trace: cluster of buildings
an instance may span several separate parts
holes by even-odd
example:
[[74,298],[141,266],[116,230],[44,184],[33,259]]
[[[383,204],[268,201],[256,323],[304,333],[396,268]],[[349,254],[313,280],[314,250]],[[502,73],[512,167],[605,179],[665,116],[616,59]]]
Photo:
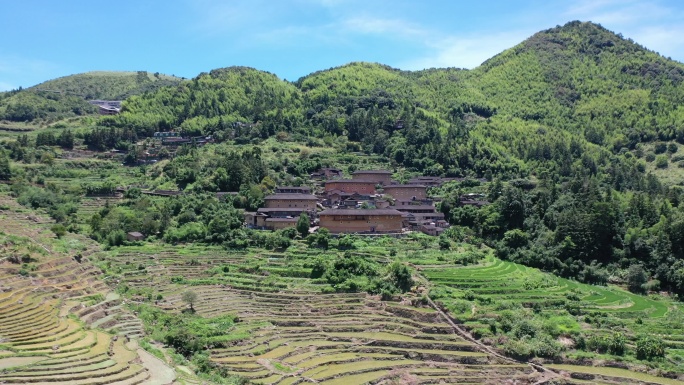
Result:
[[115,115],[121,112],[121,105],[122,101],[118,100],[89,100],[88,103],[95,105],[99,107],[98,112],[101,115]]
[[300,216],[306,213],[312,225],[328,229],[333,234],[353,233],[366,234],[398,234],[407,231],[420,231],[430,235],[438,235],[449,226],[442,213],[437,211],[433,200],[427,194],[428,185],[437,186],[449,180],[441,178],[429,177],[414,178],[406,184],[401,184],[391,179],[391,172],[384,170],[366,170],[353,172],[351,179],[342,179],[341,169],[325,168],[311,174],[312,179],[322,181],[320,190],[316,194],[308,187],[278,187],[273,194],[266,197],[264,207],[252,212],[245,212],[245,222],[248,227],[259,229],[274,230],[295,226]]
[[156,132],[153,134],[153,138],[160,141],[161,146],[179,146],[189,144],[194,144],[200,146],[202,146],[208,143],[213,143],[213,139],[212,136],[206,136],[184,137],[178,133],[173,131],[167,132]]

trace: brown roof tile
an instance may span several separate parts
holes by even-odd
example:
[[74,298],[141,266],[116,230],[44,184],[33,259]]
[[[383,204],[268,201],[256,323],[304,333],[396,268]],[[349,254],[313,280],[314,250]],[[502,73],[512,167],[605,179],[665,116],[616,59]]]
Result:
[[319,213],[319,216],[324,215],[399,215],[403,214],[400,211],[392,209],[328,209]]
[[316,200],[319,199],[315,196],[310,194],[290,193],[278,193],[276,194],[269,195],[264,198],[264,200]]

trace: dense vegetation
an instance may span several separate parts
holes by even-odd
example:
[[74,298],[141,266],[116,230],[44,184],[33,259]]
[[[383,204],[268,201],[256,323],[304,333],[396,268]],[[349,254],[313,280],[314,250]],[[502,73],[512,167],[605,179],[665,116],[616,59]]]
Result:
[[[613,278],[607,272],[639,265],[665,288],[680,291],[681,261],[681,190],[664,184],[648,170],[675,168],[681,160],[676,151],[684,140],[684,115],[680,106],[684,100],[684,67],[594,24],[573,22],[541,32],[471,71],[452,69],[406,72],[375,64],[355,63],[309,75],[292,84],[280,80],[273,75],[242,67],[214,70],[176,88],[168,88],[128,99],[121,115],[102,119],[101,124],[133,131],[141,138],[155,131],[175,129],[190,135],[214,135],[219,141],[234,139],[236,143],[256,143],[271,136],[313,144],[318,140],[335,144],[339,151],[360,151],[382,155],[394,166],[429,175],[482,177],[515,182],[490,188],[490,198],[495,204],[478,211],[472,207],[459,207],[459,188],[447,189],[442,209],[453,224],[468,226],[500,251],[500,256],[589,282],[604,283]],[[193,157],[174,159],[166,171],[182,188],[195,181],[197,176],[219,165],[192,161]],[[229,182],[220,167],[202,186],[207,191],[244,189],[244,182]],[[291,174],[301,175],[322,164],[301,158],[300,164],[270,164],[273,171],[286,167]],[[248,183],[255,184],[267,174],[262,173]]]
[[161,87],[174,86],[180,83],[182,79],[157,73],[151,74],[145,71],[137,72],[92,72],[68,76],[48,81],[29,88],[0,93],[0,120],[4,120],[16,122],[55,122],[66,118],[93,114],[98,111],[98,107],[88,104],[87,100],[99,99],[106,100],[122,100],[134,95],[154,91]]
[[[13,182],[10,191],[21,204],[46,211],[59,223],[53,231],[61,238],[65,230],[84,233],[110,248],[144,246],[126,241],[126,232],[139,231],[147,236],[146,244],[195,244],[240,254],[251,249],[284,251],[295,248],[309,256],[301,264],[264,272],[261,265],[245,261],[236,274],[231,266],[213,267],[209,278],[174,277],[173,285],[219,285],[240,273],[311,280],[320,294],[367,292],[389,299],[417,285],[407,264],[427,257],[432,246],[444,251],[438,260],[426,262],[432,289],[428,296],[465,322],[477,323],[473,330],[514,357],[557,357],[567,350],[556,339],[569,337],[581,351],[661,361],[666,349],[646,333],[648,322],[605,317],[604,310],[630,301],[639,317],[663,318],[667,308],[640,295],[665,290],[684,296],[684,196],[681,188],[684,136],[684,67],[594,24],[575,22],[539,33],[470,71],[450,68],[408,72],[377,64],[357,63],[314,73],[290,84],[271,74],[244,67],[216,69],[185,82],[140,72],[122,83],[96,74],[62,79],[28,90],[0,94],[0,119],[23,121],[52,121],[93,112],[82,97],[126,98],[120,115],[102,117],[86,128],[75,128],[63,121],[58,132],[48,130],[0,142],[0,180]],[[377,250],[355,237],[332,238],[325,230],[309,235],[306,220],[294,228],[268,233],[243,228],[240,209],[256,210],[275,186],[308,184],[308,173],[327,166],[341,167],[347,174],[359,168],[388,168],[402,182],[417,174],[468,178],[432,190],[452,228],[436,240],[418,238],[407,241],[419,251],[398,253],[406,264],[396,263],[396,245]],[[72,149],[129,151],[123,162],[133,167],[145,152],[159,144],[149,138],[156,132],[172,130],[187,136],[212,136],[217,144],[181,146],[173,155],[164,147],[156,164],[130,168],[101,159],[71,161],[60,157]],[[216,330],[209,328],[195,341],[180,333],[188,325],[201,329],[207,326],[192,313],[169,318],[161,311],[140,307],[148,323],[167,322],[168,328],[156,336],[188,358],[205,359],[199,345],[214,346]],[[490,292],[464,291],[461,267],[478,263],[483,275],[499,269],[505,283],[531,297],[496,303]],[[83,213],[85,197],[111,196],[117,186],[128,186],[125,195]],[[463,193],[482,193],[490,204],[479,208],[461,203]],[[182,190],[184,194],[170,198],[144,195],[142,189]],[[581,285],[574,281],[598,285],[621,284],[637,295]],[[538,298],[547,287],[559,292],[544,302]],[[581,332],[578,319],[598,330],[594,334]],[[522,271],[526,280],[514,281],[505,273]],[[520,265],[542,269],[564,278],[548,276]],[[468,252],[447,251],[469,242]],[[612,335],[598,332],[605,325],[616,328]],[[463,265],[447,272],[440,264]],[[593,312],[582,312],[581,306],[594,306]],[[48,91],[62,86],[64,95]]]

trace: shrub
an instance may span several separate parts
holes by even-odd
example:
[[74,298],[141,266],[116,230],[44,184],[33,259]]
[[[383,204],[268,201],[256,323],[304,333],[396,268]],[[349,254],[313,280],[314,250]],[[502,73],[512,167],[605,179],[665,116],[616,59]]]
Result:
[[656,164],[655,164],[657,168],[667,168],[668,166],[669,161],[667,156],[665,155],[658,155],[656,159]]
[[625,346],[626,342],[626,338],[622,333],[618,332],[614,332],[608,340],[608,352],[615,355],[624,355],[626,347]]
[[464,301],[460,301],[456,300],[449,304],[448,307],[449,312],[455,315],[458,315],[467,313],[471,312],[472,305],[468,302]]
[[667,146],[667,152],[671,154],[673,154],[677,152],[678,150],[678,148],[676,144],[674,143],[669,143]]
[[340,237],[338,241],[338,249],[343,250],[353,249],[354,247],[354,237],[350,235],[346,235],[341,237]]
[[315,279],[316,278],[321,278],[325,273],[328,267],[326,262],[323,259],[319,258],[314,261],[312,268],[310,277]]
[[107,246],[108,245],[112,247],[122,245],[125,241],[126,240],[126,236],[123,230],[114,230],[113,232],[109,233],[106,239]]
[[534,337],[538,334],[537,326],[527,319],[523,319],[516,324],[513,329],[513,332],[516,338],[522,338],[526,336],[530,337]]
[[637,359],[644,360],[652,360],[657,358],[661,358],[665,356],[665,347],[661,339],[656,338],[651,336],[646,336],[638,339],[636,343],[636,353]]
[[608,351],[610,343],[607,336],[593,335],[586,340],[586,346],[587,350],[599,353],[605,353]]
[[389,268],[389,281],[397,288],[402,292],[406,292],[410,290],[414,283],[411,273],[407,266],[402,264],[398,262],[394,262]]
[[523,340],[514,339],[510,339],[504,344],[503,349],[505,354],[518,359],[525,360],[533,356],[533,350],[532,346]]
[[532,350],[534,355],[538,357],[554,358],[559,356],[563,350],[563,346],[558,342],[548,336],[540,336],[539,338],[535,338],[532,342]]
[[463,298],[469,301],[474,301],[476,297],[473,291],[471,290],[466,290],[463,295]]
[[449,240],[446,236],[442,235],[440,235],[438,243],[441,250],[448,250],[451,248],[451,244]]
[[652,291],[656,291],[660,290],[661,284],[660,280],[655,279],[651,280],[650,280],[644,284],[642,286],[643,289],[648,292]]
[[644,269],[641,265],[632,265],[628,270],[626,279],[627,279],[628,288],[631,292],[638,293],[642,293],[644,290],[643,286],[647,283],[648,277]]
[[61,224],[56,224],[51,227],[51,231],[55,234],[57,238],[60,238],[66,234],[66,228]]

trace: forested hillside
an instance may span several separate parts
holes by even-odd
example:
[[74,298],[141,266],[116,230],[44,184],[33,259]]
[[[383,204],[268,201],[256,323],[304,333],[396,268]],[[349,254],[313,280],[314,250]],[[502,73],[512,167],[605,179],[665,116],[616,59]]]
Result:
[[179,86],[128,98],[120,115],[102,118],[100,124],[149,137],[154,131],[175,129],[190,135],[213,134],[219,141],[233,139],[238,143],[255,143],[271,136],[306,142],[316,138],[338,145],[344,151],[361,151],[385,156],[393,165],[428,175],[484,177],[511,183],[496,183],[489,196],[496,203],[481,210],[458,206],[459,188],[447,189],[442,207],[452,224],[466,226],[494,244],[504,257],[591,282],[607,282],[612,268],[639,265],[669,288],[682,290],[678,261],[683,258],[680,233],[676,229],[684,216],[678,208],[681,194],[676,178],[665,185],[651,171],[676,173],[683,159],[676,154],[684,138],[684,65],[660,56],[595,24],[574,22],[538,33],[473,70],[441,69],[407,72],[377,64],[355,63],[314,73],[289,84],[268,73],[242,67],[213,70]]
[[[102,117],[91,131],[78,134],[95,151],[113,147],[126,151],[130,143],[160,131],[175,130],[189,136],[212,135],[218,143],[259,145],[269,138],[312,146],[333,146],[340,155],[358,153],[374,154],[403,172],[452,177],[476,177],[494,181],[489,188],[489,200],[495,204],[479,209],[461,206],[458,198],[465,186],[448,186],[436,193],[444,197],[441,209],[451,223],[494,245],[502,257],[586,281],[599,283],[626,278],[610,274],[637,265],[666,288],[684,292],[684,250],[682,246],[681,171],[684,159],[678,152],[684,141],[684,65],[665,58],[592,23],[573,22],[541,32],[470,71],[452,68],[407,72],[381,65],[357,62],[311,74],[291,83],[266,72],[244,67],[216,69],[188,81],[126,98],[120,115]],[[312,159],[305,153],[293,160],[274,154],[267,163],[249,167],[260,172],[246,173],[232,161],[214,163],[197,160],[211,151],[183,151],[165,167],[165,182],[194,191],[255,191],[264,175],[279,183],[308,173],[323,165],[331,166],[330,159]],[[89,74],[47,82],[35,89],[53,87],[100,98],[126,95],[168,83],[170,79],[141,72],[134,76]],[[45,105],[34,99],[28,103],[38,111],[62,112],[51,98],[76,98],[68,94],[47,94]],[[15,143],[8,147],[13,160],[32,159],[31,153]],[[5,114],[14,99],[39,97],[32,91],[21,91],[4,99]],[[256,194],[246,193],[241,207],[254,206]],[[74,105],[68,113],[83,113]]]
[[99,99],[106,100],[122,100],[134,95],[157,90],[162,87],[178,85],[183,79],[157,73],[152,74],[145,71],[131,72],[111,72],[97,71],[63,77],[47,81],[29,88],[0,93],[0,120],[5,120],[17,122],[54,121],[70,117],[96,113],[98,108],[87,103],[87,100]]
[[[0,94],[0,116],[11,129],[0,141],[0,216],[19,215],[28,223],[34,211],[50,216],[57,248],[68,233],[84,233],[107,249],[93,259],[143,322],[147,336],[170,349],[175,363],[225,383],[243,383],[245,378],[274,384],[301,378],[334,383],[381,381],[409,368],[423,382],[526,378],[541,384],[539,374],[560,380],[673,384],[684,378],[684,334],[681,309],[684,281],[684,66],[592,23],[573,22],[538,33],[471,70],[453,68],[404,71],[379,64],[359,62],[316,72],[290,83],[270,73],[246,67],[217,68],[187,81],[144,73],[92,73],[57,79],[29,89]],[[318,209],[292,227],[266,232],[245,225],[244,212],[261,209],[278,186],[307,186],[320,193],[322,182],[310,174],[330,166],[347,176],[359,170],[388,170],[402,183],[421,175],[454,177],[426,190],[451,226],[435,237],[404,229],[400,238],[346,234],[335,237],[315,219]],[[125,99],[119,115],[78,117],[96,111],[85,99]],[[13,272],[34,279],[35,264],[14,254]],[[534,369],[518,365],[535,357]],[[159,138],[158,130],[178,133]],[[15,126],[31,126],[19,134]]]
[[213,133],[217,131],[224,132],[231,127],[230,124],[240,122],[261,122],[261,130],[244,134],[264,138],[280,130],[293,130],[303,122],[301,110],[300,93],[292,84],[282,81],[274,75],[244,67],[234,67],[201,74],[192,80],[184,83],[175,88],[163,88],[156,92],[132,97],[126,100],[122,114],[103,119],[103,125],[134,128],[139,135],[150,136],[156,131],[166,131],[172,129],[178,129],[192,135]]

